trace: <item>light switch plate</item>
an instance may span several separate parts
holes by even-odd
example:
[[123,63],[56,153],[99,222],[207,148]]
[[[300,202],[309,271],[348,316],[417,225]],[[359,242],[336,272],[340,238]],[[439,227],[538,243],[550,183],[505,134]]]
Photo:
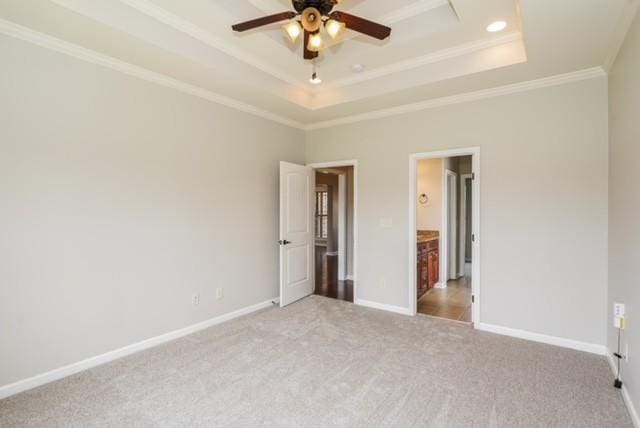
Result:
[[624,324],[625,324],[624,320],[625,316],[625,305],[621,303],[614,303],[613,312],[613,323],[614,327],[620,329],[624,329]]
[[625,315],[625,305],[622,303],[614,303],[614,317],[618,318],[620,317],[624,317]]

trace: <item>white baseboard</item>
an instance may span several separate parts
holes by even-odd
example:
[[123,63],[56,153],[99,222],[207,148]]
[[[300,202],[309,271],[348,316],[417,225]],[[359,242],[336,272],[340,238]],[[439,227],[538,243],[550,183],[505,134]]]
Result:
[[360,299],[356,299],[354,304],[367,307],[386,311],[404,315],[413,315],[407,308],[375,302]]
[[519,338],[547,344],[568,348],[600,355],[606,355],[607,351],[606,346],[557,337],[532,332],[484,323],[475,324],[476,329],[493,333]]
[[16,394],[63,378],[94,367],[152,347],[165,343],[190,334],[253,312],[272,306],[274,302],[280,299],[276,298],[250,306],[180,329],[130,345],[62,367],[22,380],[0,387],[0,400]]
[[348,275],[346,276],[346,280],[356,281],[354,280],[356,279],[355,276],[351,275]]
[[447,288],[447,283],[445,282],[439,282],[434,285],[434,288],[441,289],[443,289]]
[[[621,390],[621,394],[633,423],[635,428],[640,428],[640,418],[631,399],[623,380],[623,384]],[[607,359],[609,363],[613,373],[612,382],[617,374],[617,364],[612,355],[612,352],[607,352]],[[621,375],[621,381],[623,378]]]

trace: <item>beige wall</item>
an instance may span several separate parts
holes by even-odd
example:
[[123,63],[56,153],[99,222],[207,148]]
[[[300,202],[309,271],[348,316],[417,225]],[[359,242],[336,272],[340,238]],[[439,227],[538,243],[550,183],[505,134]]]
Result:
[[[365,122],[314,131],[307,134],[307,162],[357,159],[359,163],[358,298],[407,308],[411,283],[408,277],[408,203],[409,155],[413,153],[476,146],[481,148],[481,189],[482,305],[481,318],[482,322],[603,345],[606,341],[607,215],[607,82],[603,77],[575,83]],[[393,228],[380,227],[380,218],[392,218]]]
[[[304,133],[5,37],[0,37],[0,266],[0,386],[276,297],[278,293],[278,167],[281,160],[304,164]],[[224,287],[224,299],[215,301],[216,287]],[[200,293],[200,306],[191,305],[191,294]]]
[[609,316],[606,323],[609,334],[608,343],[611,350],[616,348],[617,331],[612,328],[612,310],[613,302],[621,302],[626,304],[628,327],[624,333],[623,342],[623,353],[627,344],[629,351],[629,363],[623,362],[622,366],[623,380],[637,409],[640,404],[640,235],[640,140],[640,83],[637,78],[640,74],[640,15],[637,15],[610,75],[609,84],[610,131],[609,172],[609,210]]
[[416,224],[418,230],[435,230],[441,233],[442,223],[442,203],[443,197],[442,193],[443,159],[427,159],[418,162],[417,171],[417,192],[416,199],[423,193],[427,195],[429,199],[427,204],[417,203]]

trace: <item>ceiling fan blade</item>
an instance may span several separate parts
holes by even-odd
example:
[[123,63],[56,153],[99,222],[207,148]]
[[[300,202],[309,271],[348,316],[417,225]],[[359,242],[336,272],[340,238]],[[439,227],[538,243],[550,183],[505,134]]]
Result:
[[305,30],[304,32],[303,49],[303,56],[305,60],[311,60],[317,57],[318,56],[318,52],[311,51],[307,48],[309,39],[311,33]]
[[337,20],[345,24],[347,28],[381,40],[383,40],[390,36],[391,32],[391,28],[388,27],[341,11],[336,11],[329,14],[330,18]]
[[240,32],[245,31],[266,25],[282,21],[291,19],[298,15],[297,13],[292,11],[288,11],[272,15],[266,16],[234,25],[232,26],[232,30]]

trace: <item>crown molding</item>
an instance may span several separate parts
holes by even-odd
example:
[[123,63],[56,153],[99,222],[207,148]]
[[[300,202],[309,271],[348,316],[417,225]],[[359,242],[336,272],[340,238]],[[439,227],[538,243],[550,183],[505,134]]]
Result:
[[359,83],[393,74],[402,72],[457,57],[509,43],[522,40],[522,33],[518,32],[512,32],[502,36],[460,45],[453,48],[445,49],[421,56],[402,61],[385,66],[379,67],[363,73],[334,81],[325,85],[323,89],[334,89]]
[[158,6],[147,0],[118,0],[122,3],[166,25],[226,54],[280,80],[304,89],[309,90],[306,84],[293,76],[250,54],[217,37],[203,29],[180,17]]
[[[426,66],[494,47],[522,40],[522,34],[517,32],[469,43],[391,64],[324,84],[322,88],[313,87],[285,72],[278,67],[268,63],[185,19],[155,4],[149,0],[118,0],[119,3],[137,12],[222,53],[240,61],[276,79],[294,86],[309,98],[302,101],[297,101],[283,95],[282,98],[310,111],[318,110],[313,100],[325,91],[363,83],[379,78]],[[378,18],[379,21],[390,24],[404,20],[444,6],[454,8],[449,0],[420,0]],[[52,2],[81,14],[88,14],[83,0],[51,0]],[[279,3],[277,0],[250,0],[251,4],[265,13],[273,12]],[[76,7],[78,2],[84,5],[84,9]],[[276,95],[287,92],[279,91]],[[94,13],[86,16],[93,17]]]
[[224,106],[288,126],[299,129],[304,129],[304,124],[246,103],[182,81],[126,62],[71,43],[8,21],[0,18],[0,33],[18,39],[91,63],[103,66],[137,78],[186,93],[209,101]]
[[469,102],[548,87],[600,77],[604,77],[608,75],[603,67],[596,67],[539,79],[471,92],[388,108],[327,121],[305,124],[240,101],[138,66],[123,61],[22,26],[0,18],[0,33],[21,40],[91,63],[105,67],[134,77],[204,99],[208,101],[294,128],[309,131],[404,114],[444,106]]
[[490,98],[554,86],[595,78],[608,76],[606,72],[601,66],[587,69],[508,85],[451,96],[433,99],[421,102],[403,105],[337,119],[314,123],[304,127],[306,131],[338,126],[415,112],[432,108],[475,101]]
[[626,38],[626,36],[634,20],[640,6],[640,0],[627,0],[627,2],[614,32],[603,67],[605,71],[609,72],[613,66],[620,50]]

